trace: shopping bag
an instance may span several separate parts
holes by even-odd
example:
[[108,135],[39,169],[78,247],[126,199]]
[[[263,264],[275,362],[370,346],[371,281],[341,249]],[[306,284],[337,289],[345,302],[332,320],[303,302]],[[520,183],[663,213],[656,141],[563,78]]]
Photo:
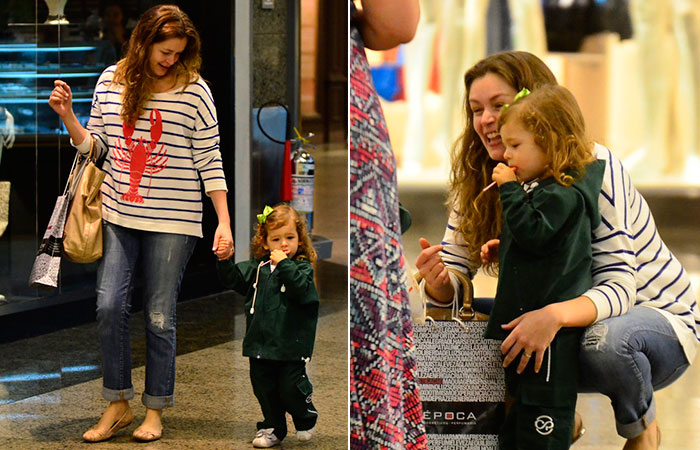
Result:
[[70,200],[70,195],[67,191],[57,198],[53,211],[38,251],[30,274],[29,283],[31,287],[49,288],[53,288],[57,287],[61,259],[62,239],[63,233]]
[[499,341],[482,338],[489,317],[472,309],[473,295],[471,280],[460,272],[456,272],[464,293],[462,305],[455,303],[452,308],[426,307],[424,324],[414,322],[414,342],[419,384],[429,448],[456,448],[489,450],[498,448],[498,433],[505,417],[505,385]]
[[63,256],[70,261],[78,263],[91,263],[102,257],[102,207],[101,186],[105,176],[105,172],[98,168],[94,156],[94,141],[89,137],[91,141],[91,149],[87,156],[78,156],[79,160],[69,180],[72,201],[67,215],[63,238]]

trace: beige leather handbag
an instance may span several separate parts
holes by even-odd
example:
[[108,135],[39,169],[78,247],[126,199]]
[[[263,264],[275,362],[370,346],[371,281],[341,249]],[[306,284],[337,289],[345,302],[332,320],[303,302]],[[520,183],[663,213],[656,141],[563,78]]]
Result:
[[91,145],[87,158],[80,156],[80,160],[71,175],[70,188],[73,193],[72,200],[64,231],[63,242],[64,255],[68,260],[78,263],[89,263],[98,260],[102,255],[102,205],[101,186],[106,174],[95,165],[94,148],[94,140],[90,135]]

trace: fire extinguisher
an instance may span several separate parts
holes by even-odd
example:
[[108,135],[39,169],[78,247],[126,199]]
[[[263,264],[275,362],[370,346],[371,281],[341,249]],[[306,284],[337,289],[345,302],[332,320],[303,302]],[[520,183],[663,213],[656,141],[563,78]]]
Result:
[[[309,151],[316,147],[307,140],[314,134],[310,133],[306,138],[301,136],[297,129],[293,127],[287,106],[277,101],[270,101],[261,106],[258,111],[257,120],[260,131],[271,141],[284,145],[284,151],[282,173],[280,189],[280,201],[290,202],[291,206],[306,220],[309,233],[313,225],[313,203],[315,163]],[[279,141],[265,132],[260,121],[260,113],[266,107],[272,105],[281,106],[287,113],[287,123],[285,141]],[[292,130],[296,133],[297,139],[291,138]],[[294,144],[294,152],[290,151]]]
[[305,218],[310,233],[313,226],[313,209],[314,181],[315,163],[310,151],[316,149],[315,145],[311,144],[307,139],[314,135],[311,133],[305,138],[301,136],[295,127],[297,139],[291,140],[296,143],[295,149],[291,156],[292,169],[291,173],[292,195],[291,206]]

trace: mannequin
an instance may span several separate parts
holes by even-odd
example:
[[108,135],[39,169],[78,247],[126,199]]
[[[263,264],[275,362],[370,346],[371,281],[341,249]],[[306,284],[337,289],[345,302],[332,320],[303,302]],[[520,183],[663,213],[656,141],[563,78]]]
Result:
[[6,148],[12,148],[15,140],[14,117],[6,108],[0,106],[0,162],[1,164],[3,149]]
[[420,2],[421,16],[416,33],[412,41],[405,45],[404,82],[404,88],[408,109],[405,131],[404,143],[402,151],[401,166],[406,173],[415,174],[421,170],[423,152],[427,144],[426,134],[425,97],[429,76],[432,66],[434,41],[437,29],[438,12],[439,4],[429,0]]
[[[459,55],[458,46],[454,44],[448,50],[448,43],[445,44],[446,51],[441,54],[441,83],[444,119],[442,133],[447,140],[447,149],[458,136],[459,124],[455,130],[455,116],[461,119],[461,111],[463,91],[462,78],[464,71],[487,55],[486,31],[488,7],[491,0],[453,0],[444,2],[443,17],[442,21],[444,33],[457,39],[463,35],[461,59],[454,56]],[[513,49],[527,51],[543,58],[547,51],[546,35],[542,7],[539,0],[508,0],[508,6],[511,18],[511,33]],[[449,4],[458,3],[463,6],[462,11],[458,11]]]
[[[15,138],[14,119],[12,114],[4,107],[0,106],[0,165],[2,161],[3,148],[13,148]],[[10,181],[0,181],[0,236],[1,238],[7,227],[9,219],[9,205]],[[0,295],[0,303],[3,300],[2,295]]]
[[[681,137],[688,140],[681,141],[686,145],[679,145],[680,154],[670,156],[687,164],[689,157],[696,157],[700,151],[700,131],[698,127],[700,121],[700,0],[673,0],[673,25],[678,47],[679,65],[679,78],[678,91],[679,97],[682,101],[678,119],[686,119],[681,122],[685,128]],[[670,172],[674,172],[674,164],[671,164]],[[697,177],[696,172],[692,177]]]
[[547,50],[546,32],[544,22],[544,16],[540,0],[508,0],[508,4],[511,17],[511,33],[513,44],[513,49],[531,52],[542,59],[546,56]]
[[696,125],[700,117],[700,42],[698,38],[700,0],[631,0],[630,10],[634,33],[639,49],[640,73],[642,89],[640,93],[643,116],[643,146],[639,153],[641,157],[631,170],[633,176],[648,180],[661,175],[676,175],[682,173],[687,157],[700,149],[700,132]]
[[[2,162],[2,157],[3,149],[13,147],[15,138],[14,119],[11,113],[5,108],[0,105],[0,165]],[[9,181],[0,181],[0,238],[4,234],[9,222],[9,212],[10,188],[11,186]],[[0,293],[0,304],[7,302],[6,297]]]
[[441,25],[440,68],[441,110],[441,121],[438,135],[435,140],[435,147],[438,154],[445,155],[443,162],[447,163],[449,159],[447,155],[452,144],[458,136],[461,124],[464,89],[462,78],[464,71],[486,55],[486,16],[490,0],[449,0],[443,2]]

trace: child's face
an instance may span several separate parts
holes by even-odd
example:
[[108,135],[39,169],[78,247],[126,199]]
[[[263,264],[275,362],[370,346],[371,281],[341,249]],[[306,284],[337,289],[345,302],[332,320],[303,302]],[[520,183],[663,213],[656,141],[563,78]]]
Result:
[[501,127],[500,133],[505,145],[504,159],[510,167],[517,167],[516,173],[520,181],[528,181],[541,176],[547,171],[547,167],[549,160],[547,156],[540,146],[535,143],[533,134],[523,126],[521,121],[514,118],[509,120]]
[[299,239],[294,220],[290,219],[287,224],[279,228],[273,230],[269,230],[266,238],[264,248],[270,251],[279,249],[285,253],[290,258],[294,256],[297,252]]

